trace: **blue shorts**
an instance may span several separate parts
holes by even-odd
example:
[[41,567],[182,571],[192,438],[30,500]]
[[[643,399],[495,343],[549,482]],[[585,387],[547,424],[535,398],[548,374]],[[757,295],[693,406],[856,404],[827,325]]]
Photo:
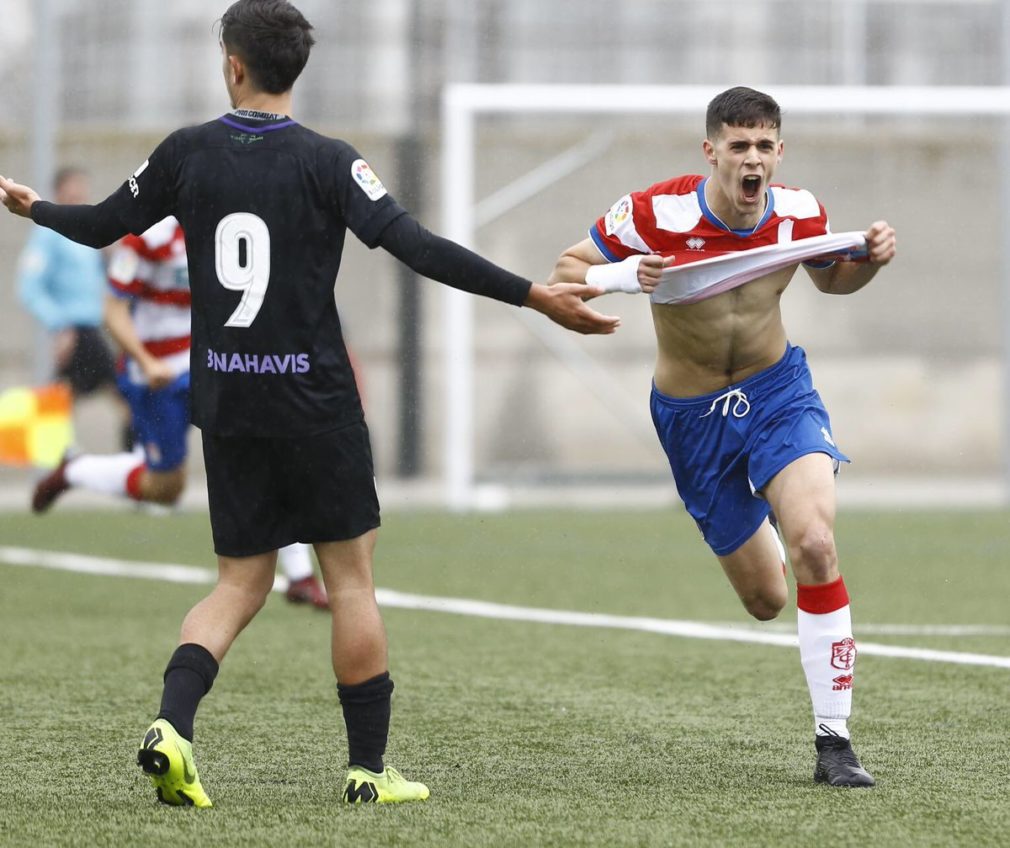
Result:
[[770,512],[770,507],[759,494],[778,472],[803,455],[821,452],[842,463],[850,460],[837,449],[832,436],[829,417],[813,384],[803,348],[788,345],[781,361],[737,384],[708,395],[689,398],[671,398],[652,388],[651,411],[657,433],[669,460],[679,494],[712,550],[719,556],[730,554],[750,539]]
[[130,406],[136,443],[144,447],[146,466],[153,471],[163,472],[174,470],[183,464],[187,455],[187,438],[190,421],[189,389],[191,384],[187,371],[165,388],[154,392],[146,386],[132,383],[122,374],[118,381],[120,390]]

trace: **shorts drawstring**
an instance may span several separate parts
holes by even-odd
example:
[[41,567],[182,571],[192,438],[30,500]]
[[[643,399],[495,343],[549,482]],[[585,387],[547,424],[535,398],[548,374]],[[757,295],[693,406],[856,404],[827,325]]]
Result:
[[714,412],[719,402],[723,401],[722,417],[727,417],[731,410],[734,418],[743,418],[750,412],[750,403],[745,393],[739,389],[732,389],[714,399],[708,411],[700,417],[706,417]]

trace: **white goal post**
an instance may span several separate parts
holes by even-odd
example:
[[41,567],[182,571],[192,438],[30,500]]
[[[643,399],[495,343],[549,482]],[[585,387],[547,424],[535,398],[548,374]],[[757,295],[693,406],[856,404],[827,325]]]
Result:
[[[584,115],[697,115],[702,120],[709,100],[727,86],[460,84],[447,86],[442,95],[441,183],[443,235],[466,246],[473,246],[477,222],[475,211],[475,123],[483,115],[579,114]],[[762,86],[790,115],[871,116],[1010,117],[1010,87],[826,86]],[[452,510],[472,509],[477,503],[474,462],[473,300],[469,295],[446,287],[444,291],[444,435],[443,474],[445,505]],[[1002,220],[1003,428],[1004,456],[1010,457],[1010,142],[1004,131],[1001,156]],[[1004,461],[1006,492],[1010,493],[1010,458]]]

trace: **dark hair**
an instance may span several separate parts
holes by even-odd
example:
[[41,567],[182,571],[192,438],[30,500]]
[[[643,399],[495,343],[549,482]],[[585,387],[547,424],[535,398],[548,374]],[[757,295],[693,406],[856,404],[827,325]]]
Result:
[[78,177],[87,177],[88,173],[83,167],[76,165],[67,165],[59,168],[54,174],[52,182],[54,191],[59,192],[68,181]]
[[313,28],[298,9],[285,0],[239,0],[230,6],[221,18],[220,37],[228,52],[238,56],[244,63],[254,85],[259,90],[273,94],[283,93],[291,88],[306,64],[311,48],[315,42],[311,34]]
[[719,94],[709,103],[706,118],[706,136],[711,139],[718,135],[723,125],[750,128],[761,125],[765,125],[777,129],[781,128],[781,111],[776,101],[768,95],[750,88],[739,86],[727,90]]

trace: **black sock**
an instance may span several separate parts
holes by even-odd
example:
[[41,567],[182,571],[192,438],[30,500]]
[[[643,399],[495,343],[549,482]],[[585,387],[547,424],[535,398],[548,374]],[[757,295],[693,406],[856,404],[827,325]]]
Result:
[[383,758],[387,742],[391,711],[391,694],[394,687],[388,672],[384,673],[359,684],[352,685],[336,684],[346,726],[350,767],[357,765],[379,774],[384,770]]
[[182,737],[192,742],[195,714],[200,701],[210,690],[218,671],[219,665],[212,655],[204,647],[194,643],[179,645],[173,654],[165,670],[163,694],[158,718],[168,720]]

